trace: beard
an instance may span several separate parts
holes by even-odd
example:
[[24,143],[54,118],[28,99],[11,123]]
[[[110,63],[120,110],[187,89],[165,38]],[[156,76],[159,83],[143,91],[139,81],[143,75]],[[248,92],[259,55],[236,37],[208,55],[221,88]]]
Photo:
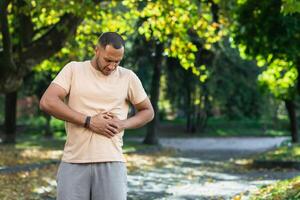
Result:
[[96,66],[97,70],[101,72],[102,74],[106,76],[110,75],[112,71],[108,71],[104,69],[106,69],[106,66],[101,65],[101,63],[99,57],[97,57],[95,58],[96,62]]
[[99,60],[99,57],[97,57],[95,58],[96,62],[96,66],[97,70],[101,71],[102,73],[101,64]]
[[116,70],[117,66],[115,66],[113,70],[109,70],[109,66],[108,68],[109,65],[105,66],[102,65],[100,61],[100,58],[99,57],[95,57],[96,69],[102,73],[102,74],[107,76],[111,74],[112,72]]

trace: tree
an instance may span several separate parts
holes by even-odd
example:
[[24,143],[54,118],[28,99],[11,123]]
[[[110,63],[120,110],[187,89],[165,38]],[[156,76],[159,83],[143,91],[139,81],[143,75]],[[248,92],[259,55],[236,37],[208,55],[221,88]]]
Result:
[[[234,16],[235,22],[233,30],[233,37],[241,52],[244,57],[255,59],[258,61],[258,65],[267,67],[267,71],[263,73],[260,78],[275,96],[285,101],[291,124],[292,141],[297,143],[298,139],[296,116],[294,101],[296,89],[298,94],[300,94],[300,76],[298,76],[300,69],[300,23],[300,13],[296,13],[285,15],[281,12],[282,2],[279,0],[270,1],[266,0],[260,1],[249,0],[241,2],[243,4],[238,4],[234,12]],[[285,3],[291,3],[291,1],[285,1]]]
[[[173,57],[178,59],[182,67],[186,69],[190,68],[192,72],[199,76],[200,80],[204,81],[207,76],[205,73],[201,73],[200,67],[195,65],[196,54],[198,50],[196,45],[193,42],[193,35],[197,36],[198,39],[204,49],[209,49],[213,43],[219,40],[224,33],[221,29],[217,28],[221,25],[213,21],[214,19],[212,9],[216,4],[212,1],[198,1],[192,0],[186,1],[172,0],[159,0],[147,2],[141,5],[136,1],[125,1],[124,5],[130,8],[131,12],[138,16],[143,21],[138,29],[140,34],[145,36],[148,41],[154,41],[155,45],[156,53],[160,53],[168,57]],[[152,87],[150,92],[152,100],[152,105],[157,109],[157,102],[159,95],[159,83],[161,72],[162,63],[156,63],[154,66],[154,72],[152,80]],[[156,118],[149,124],[146,138],[145,138],[144,143],[152,144],[157,142],[155,130],[157,120]],[[164,60],[160,57],[158,57],[161,62]]]
[[209,94],[207,90],[207,80],[205,83],[201,83],[196,75],[192,73],[191,69],[186,70],[180,66],[180,64],[178,60],[174,58],[167,58],[167,70],[166,77],[167,81],[166,96],[170,101],[171,105],[175,111],[184,111],[184,115],[186,119],[186,129],[185,129],[187,133],[194,133],[198,131],[203,131],[204,127],[205,128],[209,113],[210,107],[208,98]]
[[[33,67],[40,63],[44,60],[51,57],[60,50],[68,39],[75,34],[76,29],[83,19],[83,16],[92,16],[91,10],[96,9],[94,1],[87,1],[83,4],[77,3],[72,1],[68,1],[63,4],[58,1],[50,0],[43,0],[38,2],[34,1],[16,0],[12,1],[6,0],[0,0],[0,17],[1,39],[2,41],[0,53],[0,92],[5,93],[5,120],[4,131],[6,135],[4,142],[15,142],[16,106],[17,92],[21,85],[24,77],[31,71]],[[100,8],[97,4],[96,8]]]
[[213,99],[212,101],[218,106],[222,114],[226,114],[226,118],[235,119],[244,117],[251,118],[257,118],[262,115],[261,111],[264,106],[263,103],[264,102],[259,90],[259,85],[257,81],[257,76],[261,73],[262,69],[257,67],[256,62],[244,60],[240,57],[238,50],[231,47],[230,44],[229,38],[225,38],[217,44],[214,49],[215,56],[214,61],[210,70],[210,77],[208,80],[208,85],[210,93]]

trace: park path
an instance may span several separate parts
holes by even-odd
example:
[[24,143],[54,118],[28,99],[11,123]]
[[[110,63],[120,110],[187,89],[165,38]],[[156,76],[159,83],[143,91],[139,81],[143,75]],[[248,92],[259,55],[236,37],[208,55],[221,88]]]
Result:
[[[237,194],[244,193],[242,200],[247,200],[247,195],[251,191],[257,190],[259,186],[272,183],[275,181],[294,177],[300,174],[300,170],[286,169],[269,170],[267,169],[246,169],[233,164],[232,159],[239,158],[244,158],[273,148],[279,145],[288,138],[283,137],[271,138],[250,138],[242,137],[239,138],[161,138],[160,143],[162,147],[175,149],[175,154],[168,154],[161,158],[163,162],[155,168],[145,168],[141,167],[128,173],[128,200],[213,200],[230,199]],[[58,159],[50,162],[41,164],[32,164],[24,166],[17,166],[4,169],[0,169],[0,173],[13,173],[17,171],[29,170],[42,167],[46,165],[59,163]],[[150,148],[144,152],[135,152],[149,155],[154,150]],[[126,140],[142,141],[142,138],[127,138]],[[54,200],[54,198],[46,197],[43,200]]]
[[[237,166],[232,163],[232,158],[242,158],[268,150],[277,146],[288,138],[281,137],[279,138],[188,138],[176,138],[160,139],[160,142],[163,147],[170,147],[179,150],[176,156],[164,158],[168,164],[147,171],[139,170],[128,174],[129,194],[129,200],[148,199],[192,200],[219,199],[230,199],[237,194],[244,193],[244,199],[247,199],[247,194],[251,191],[257,190],[259,186],[272,183],[278,180],[291,178],[300,174],[300,170],[290,170],[247,169]],[[141,140],[137,138],[132,140]]]

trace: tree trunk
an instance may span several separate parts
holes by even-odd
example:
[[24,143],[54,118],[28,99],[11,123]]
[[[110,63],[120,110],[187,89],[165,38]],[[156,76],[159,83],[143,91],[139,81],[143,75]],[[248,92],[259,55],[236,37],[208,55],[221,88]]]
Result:
[[8,92],[5,96],[5,112],[4,131],[5,136],[4,140],[4,143],[15,143],[16,141],[16,117],[17,99],[17,91],[9,93]]
[[189,133],[195,133],[196,131],[196,120],[195,115],[196,117],[196,112],[195,108],[194,101],[193,93],[195,92],[195,88],[193,78],[194,75],[190,69],[184,71],[183,76],[185,84],[185,89],[186,87],[185,94],[185,105],[186,123],[186,132]]
[[191,96],[191,92],[190,83],[188,79],[188,75],[186,71],[185,74],[184,72],[185,76],[185,78],[184,76],[186,83],[186,96],[185,100],[186,100],[185,104],[186,104],[185,108],[186,116],[186,131],[187,133],[191,133],[192,131],[192,114],[193,112],[191,108],[192,107]]
[[290,128],[292,140],[293,143],[297,143],[298,141],[298,133],[296,113],[296,108],[294,102],[291,100],[284,100],[285,104],[288,114],[290,122]]
[[155,115],[153,120],[151,121],[147,127],[147,131],[146,136],[143,142],[145,144],[158,144],[157,131],[157,126],[159,118],[158,117],[158,102],[159,98],[160,80],[162,68],[162,61],[163,55],[162,57],[163,50],[163,46],[161,43],[157,44],[156,45],[155,54],[154,69],[152,77],[151,89],[150,93],[151,97],[150,99],[154,110]]
[[205,129],[206,128],[209,115],[211,108],[209,101],[209,92],[206,83],[204,83],[201,92],[205,96],[201,97],[201,94],[200,97],[201,99],[202,97],[201,104],[203,105],[203,108],[202,110],[200,105],[200,110],[197,116],[197,123],[199,127],[198,128],[199,130],[203,132]]

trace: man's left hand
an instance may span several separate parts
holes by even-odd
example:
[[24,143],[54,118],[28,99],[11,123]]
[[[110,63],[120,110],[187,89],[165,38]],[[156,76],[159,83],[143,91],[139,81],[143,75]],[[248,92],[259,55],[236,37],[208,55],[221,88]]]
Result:
[[118,130],[119,133],[123,131],[126,127],[126,125],[125,120],[121,120],[116,116],[109,112],[107,112],[106,115],[107,115],[107,119],[109,119],[109,125],[114,128]]

